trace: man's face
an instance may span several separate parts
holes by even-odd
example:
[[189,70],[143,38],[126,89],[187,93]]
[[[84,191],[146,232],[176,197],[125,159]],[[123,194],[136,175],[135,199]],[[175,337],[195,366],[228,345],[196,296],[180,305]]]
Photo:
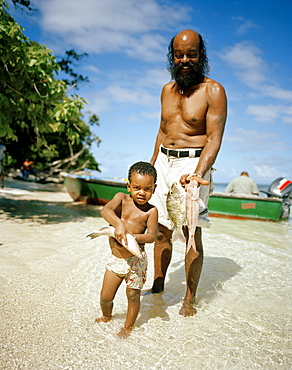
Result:
[[199,40],[195,38],[192,38],[185,36],[178,38],[178,40],[175,38],[173,45],[174,51],[174,64],[173,68],[172,75],[177,83],[181,88],[188,88],[192,86],[196,85],[202,81],[204,69],[200,61]]

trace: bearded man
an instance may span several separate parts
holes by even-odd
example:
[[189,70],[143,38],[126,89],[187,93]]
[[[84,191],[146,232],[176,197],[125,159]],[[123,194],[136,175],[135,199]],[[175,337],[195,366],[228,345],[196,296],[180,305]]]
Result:
[[[211,169],[220,148],[227,115],[227,101],[224,88],[217,82],[207,77],[209,70],[208,60],[203,39],[199,34],[192,30],[184,30],[175,36],[170,42],[168,55],[169,69],[173,80],[163,87],[161,95],[161,121],[151,162],[156,167],[158,175],[157,188],[150,202],[158,208],[159,214],[159,233],[154,248],[154,282],[152,288],[153,293],[163,292],[165,278],[172,254],[172,226],[166,208],[166,196],[172,184],[179,180],[184,187],[193,179],[197,181],[200,187],[200,197],[207,206],[211,179]],[[197,227],[195,233],[196,253],[192,247],[185,256],[186,290],[180,314],[184,316],[193,316],[197,311],[193,306],[203,263],[203,249],[201,233],[201,227]]]

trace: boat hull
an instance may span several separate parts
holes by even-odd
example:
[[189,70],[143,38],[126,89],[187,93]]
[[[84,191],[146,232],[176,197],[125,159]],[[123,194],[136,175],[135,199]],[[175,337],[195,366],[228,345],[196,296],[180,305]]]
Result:
[[[218,217],[222,217],[242,219],[252,219],[268,221],[280,221],[282,214],[282,198],[228,195],[224,193],[213,193],[209,199],[208,207],[211,216]],[[79,176],[62,173],[64,180],[64,184],[68,192],[74,201],[81,201],[88,204],[105,205],[118,192],[128,193],[126,181],[121,181],[96,179],[88,176]]]
[[89,177],[82,177],[71,175],[66,175],[62,174],[64,180],[64,184],[69,194],[74,201],[81,201],[87,203],[87,204],[104,205],[110,200],[111,200],[116,193],[120,192],[127,193],[127,187],[126,182],[117,181],[109,181],[105,180],[93,179]]
[[253,219],[269,221],[278,221],[281,219],[282,211],[282,201],[280,198],[276,198],[254,197],[229,195],[222,193],[215,193],[210,196],[208,204],[209,211],[211,216],[244,219]]

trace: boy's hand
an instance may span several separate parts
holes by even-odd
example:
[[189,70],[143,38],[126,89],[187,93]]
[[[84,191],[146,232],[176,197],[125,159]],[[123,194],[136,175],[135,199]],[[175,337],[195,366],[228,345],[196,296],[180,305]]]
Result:
[[121,244],[125,244],[126,246],[128,245],[126,236],[127,230],[124,224],[123,223],[121,224],[115,228],[115,239]]

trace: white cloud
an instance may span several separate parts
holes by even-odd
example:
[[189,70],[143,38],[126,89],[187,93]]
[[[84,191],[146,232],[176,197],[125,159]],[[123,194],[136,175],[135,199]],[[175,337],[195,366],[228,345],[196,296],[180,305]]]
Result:
[[[244,148],[247,149],[248,146],[254,148],[254,143],[259,144],[262,142],[266,143],[270,140],[278,137],[278,133],[264,132],[257,132],[259,131],[253,129],[251,130],[247,130],[240,128],[236,128],[238,129],[233,130],[229,133],[228,130],[224,136],[224,141],[231,143],[242,143]],[[256,147],[258,150],[258,145]]]
[[219,54],[219,57],[224,60],[234,68],[236,74],[240,80],[242,82],[250,88],[263,96],[270,97],[285,101],[292,101],[292,90],[283,89],[277,86],[275,82],[270,80],[267,76],[268,72],[267,63],[262,57],[262,51],[251,43],[252,42],[244,41],[234,45],[233,47],[228,47]]
[[280,176],[279,169],[277,169],[267,165],[256,165],[255,164],[254,169],[258,177],[264,179],[274,179]]
[[263,83],[267,79],[263,73],[264,67],[265,69],[265,64],[261,56],[261,50],[250,43],[250,42],[245,41],[236,44],[232,47],[228,47],[220,53],[220,57],[233,67],[236,71],[241,80],[251,87],[256,87]]
[[292,107],[287,107],[282,105],[278,105],[268,104],[266,105],[249,105],[246,113],[249,115],[253,115],[255,121],[264,122],[272,122],[276,120],[282,120],[287,123],[291,122],[292,120]]
[[86,70],[94,73],[95,74],[100,74],[101,72],[96,66],[92,65],[85,65],[84,68]]
[[112,102],[120,103],[125,104],[133,104],[140,105],[145,106],[143,105],[149,106],[147,105],[155,104],[156,98],[157,97],[150,94],[150,93],[145,90],[139,89],[125,88],[121,86],[117,85],[113,85],[107,88],[107,92]]
[[242,35],[245,34],[252,29],[256,28],[260,28],[258,25],[251,21],[246,19],[243,17],[233,17],[233,19],[237,24],[238,25],[237,32],[238,35]]
[[292,101],[292,90],[282,89],[276,86],[268,85],[264,85],[262,88],[262,92],[266,94],[266,96],[267,96],[281,100],[286,101]]
[[170,30],[177,22],[190,20],[190,8],[169,3],[171,5],[163,5],[154,0],[141,1],[133,0],[81,0],[42,0],[37,2],[37,6],[41,11],[40,27],[45,30],[48,34],[56,36],[61,43],[67,47],[71,45],[78,49],[85,50],[90,53],[122,52],[139,59],[150,59],[155,57],[155,61],[160,58],[165,58],[160,54],[163,49],[162,45],[166,41],[161,35],[161,30]]

